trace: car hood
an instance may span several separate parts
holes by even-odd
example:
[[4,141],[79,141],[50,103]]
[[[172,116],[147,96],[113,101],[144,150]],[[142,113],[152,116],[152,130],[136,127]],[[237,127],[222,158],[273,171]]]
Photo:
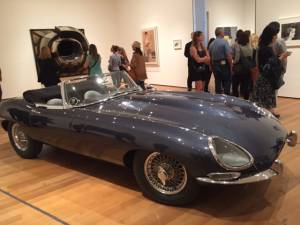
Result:
[[[148,92],[144,93],[138,93],[116,98],[107,102],[101,106],[101,111],[108,111],[113,114],[121,116],[123,114],[135,116],[146,120],[150,118],[161,123],[171,124],[180,127],[191,129],[210,136],[218,136],[231,141],[243,147],[253,154],[264,157],[262,153],[269,149],[271,155],[267,156],[275,160],[283,146],[287,133],[279,121],[268,112],[250,102],[233,97],[222,95],[215,95],[204,93],[166,92]],[[99,105],[95,105],[87,108],[93,111],[99,112]]]

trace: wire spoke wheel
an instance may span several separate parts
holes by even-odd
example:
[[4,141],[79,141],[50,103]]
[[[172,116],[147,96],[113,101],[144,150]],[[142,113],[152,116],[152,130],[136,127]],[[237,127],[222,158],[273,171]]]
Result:
[[167,155],[162,154],[155,152],[148,156],[145,162],[144,166],[144,170],[146,178],[150,185],[156,190],[163,194],[170,195],[174,195],[182,191],[185,187],[187,183],[187,173],[185,167],[178,161],[172,157]]
[[19,124],[15,123],[12,127],[12,134],[13,140],[18,149],[22,151],[26,151],[28,149],[29,145],[29,140],[27,136]]

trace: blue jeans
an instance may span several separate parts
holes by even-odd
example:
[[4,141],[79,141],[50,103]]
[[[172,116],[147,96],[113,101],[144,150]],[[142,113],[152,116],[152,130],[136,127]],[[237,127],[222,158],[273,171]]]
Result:
[[213,63],[213,70],[215,77],[215,92],[218,94],[222,94],[224,90],[224,94],[229,95],[230,95],[231,87],[231,73],[230,68],[228,64],[224,65],[222,65],[219,63]]

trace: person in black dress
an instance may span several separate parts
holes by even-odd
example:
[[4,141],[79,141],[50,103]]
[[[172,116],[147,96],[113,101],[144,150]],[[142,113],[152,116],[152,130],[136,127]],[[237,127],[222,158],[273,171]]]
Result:
[[207,67],[210,63],[210,59],[209,54],[206,47],[205,47],[203,43],[204,41],[204,34],[200,31],[198,31],[193,34],[193,38],[192,45],[190,49],[192,67],[191,70],[191,80],[196,82],[196,90],[202,92],[200,91],[204,91],[206,74],[207,72]]
[[49,48],[48,47],[44,47],[41,49],[41,53],[38,62],[39,69],[38,78],[38,82],[42,83],[45,87],[54,86],[60,83],[59,74],[59,70],[56,64],[51,57],[51,53]]
[[258,62],[258,66],[260,75],[259,76],[256,83],[253,94],[252,101],[256,102],[260,106],[266,108],[276,116],[279,117],[274,111],[274,108],[276,108],[276,91],[278,88],[277,83],[279,79],[283,69],[282,65],[282,61],[286,60],[290,53],[286,51],[279,56],[275,55],[273,48],[274,43],[276,42],[277,38],[278,31],[275,30],[267,26],[264,30],[260,38],[257,56]]

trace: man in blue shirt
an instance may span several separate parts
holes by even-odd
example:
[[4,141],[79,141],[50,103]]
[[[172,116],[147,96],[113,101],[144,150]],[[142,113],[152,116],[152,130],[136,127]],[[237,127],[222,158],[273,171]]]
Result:
[[220,94],[224,92],[225,94],[230,95],[231,84],[232,66],[233,65],[232,58],[232,51],[230,47],[228,42],[224,39],[225,34],[223,28],[216,28],[215,32],[216,38],[216,39],[211,45],[209,49],[210,54],[212,63],[212,67],[215,77],[215,90],[217,94]]

